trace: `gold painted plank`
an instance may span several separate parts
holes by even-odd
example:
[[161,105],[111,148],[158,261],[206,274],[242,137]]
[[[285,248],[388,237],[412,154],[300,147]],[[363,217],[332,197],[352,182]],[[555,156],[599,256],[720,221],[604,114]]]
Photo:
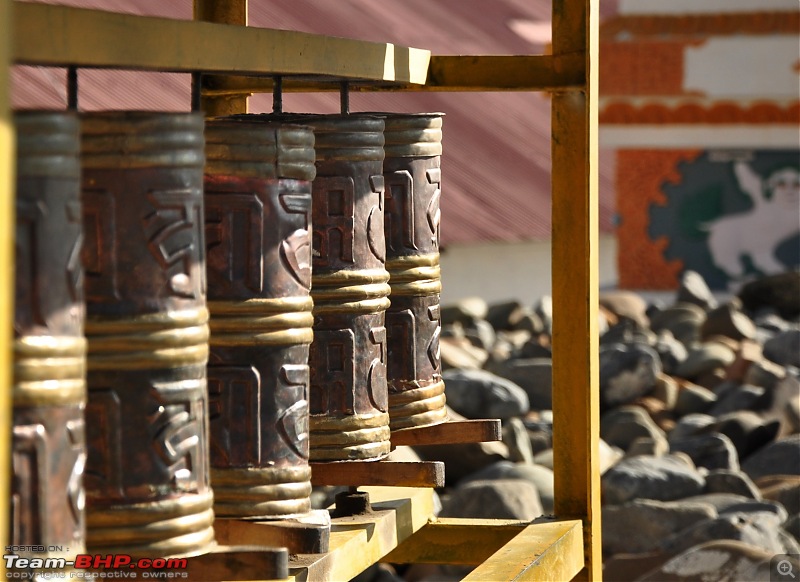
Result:
[[369,492],[374,512],[368,515],[334,519],[331,528],[329,553],[319,555],[299,555],[290,557],[290,580],[337,581],[349,580],[382,558],[430,520],[434,511],[433,490],[425,488],[367,487],[360,490]]
[[[396,91],[441,92],[496,91],[553,91],[583,86],[585,75],[585,62],[581,53],[555,57],[548,55],[477,55],[473,56],[431,55],[427,82],[423,85],[409,84],[365,83],[353,82],[350,87],[351,92]],[[205,80],[203,94],[211,96],[236,95],[244,93],[268,93],[273,91],[273,79],[235,76],[225,76]],[[285,78],[282,87],[285,92],[320,91],[339,91],[339,85],[319,79]]]
[[586,90],[557,93],[552,98],[552,210],[553,366],[555,514],[564,519],[581,519],[583,524],[585,567],[576,579],[597,581],[602,579],[600,506],[599,449],[599,398],[597,326],[598,274],[597,107],[598,0],[553,0],[553,53],[583,52],[586,57]]
[[[193,0],[193,17],[197,21],[247,26],[248,22],[248,0]],[[243,94],[213,97],[201,96],[201,110],[205,112],[208,117],[222,116],[247,113],[249,93]]]
[[[13,263],[15,208],[15,140],[10,111],[9,66],[11,59],[11,45],[13,33],[11,29],[11,0],[0,0],[0,467],[4,467],[0,473],[6,477],[0,479],[0,547],[5,548],[8,544],[10,481],[6,468],[11,466],[10,454],[11,412],[11,335],[13,327],[13,301],[14,269]],[[5,579],[5,562],[0,564],[0,578]]]
[[193,72],[198,71],[221,73],[332,75],[337,77],[424,84],[431,53],[426,50],[298,32],[130,15],[52,5],[13,2],[13,19],[15,34],[12,56],[16,62],[25,64],[138,69]]
[[488,559],[497,551],[528,526],[530,522],[515,520],[451,518],[439,518],[428,523],[386,556],[383,561],[391,563],[417,563],[477,565]]
[[581,522],[575,520],[558,522],[534,524],[527,527],[464,578],[465,581],[536,581],[547,582],[571,580],[583,567]]

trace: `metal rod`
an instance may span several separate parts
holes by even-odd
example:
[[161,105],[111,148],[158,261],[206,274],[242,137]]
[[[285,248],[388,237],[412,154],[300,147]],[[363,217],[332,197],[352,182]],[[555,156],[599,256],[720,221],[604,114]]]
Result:
[[349,86],[349,81],[343,79],[340,86],[340,100],[341,114],[346,115],[350,113]]
[[278,114],[283,113],[283,95],[282,76],[274,76],[273,91],[273,113]]
[[194,112],[201,111],[202,108],[201,103],[202,72],[193,72],[191,76],[191,110]]
[[73,111],[77,111],[78,107],[78,69],[74,66],[69,66],[67,69],[67,109]]

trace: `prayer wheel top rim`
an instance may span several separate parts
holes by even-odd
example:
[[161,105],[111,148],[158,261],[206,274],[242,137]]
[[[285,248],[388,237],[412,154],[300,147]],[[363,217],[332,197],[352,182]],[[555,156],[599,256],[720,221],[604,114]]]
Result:
[[356,113],[352,114],[281,113],[277,114],[236,115],[229,118],[243,121],[252,120],[274,121],[311,126],[315,136],[315,153],[317,162],[336,161],[384,161],[384,119],[377,115]]
[[206,122],[206,173],[273,179],[287,178],[312,181],[316,174],[314,146],[315,140],[313,129],[308,126],[251,119],[216,118]]
[[17,163],[16,167],[17,175],[21,177],[52,177],[77,179],[80,175],[79,153],[80,149],[78,116],[74,113],[63,111],[39,110],[24,110],[14,112],[14,123],[16,130]]
[[442,128],[444,113],[439,112],[421,113],[369,112],[369,114],[382,117],[385,122],[384,138],[385,142],[384,148],[386,158],[420,157],[430,157],[442,155]]
[[204,167],[204,119],[202,113],[175,112],[131,111],[120,110],[84,113],[80,115],[81,146],[82,164],[84,168],[109,169],[148,167]]

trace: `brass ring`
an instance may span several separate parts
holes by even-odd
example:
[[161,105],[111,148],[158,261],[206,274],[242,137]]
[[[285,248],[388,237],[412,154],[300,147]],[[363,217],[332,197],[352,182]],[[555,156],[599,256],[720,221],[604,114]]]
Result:
[[207,301],[207,307],[214,317],[221,315],[225,316],[232,315],[256,315],[279,314],[293,312],[311,311],[313,307],[313,300],[308,296],[295,296],[280,298],[254,298],[241,301]]
[[208,311],[204,308],[190,311],[161,313],[122,319],[91,319],[86,321],[86,333],[88,341],[88,371],[105,370],[131,370],[172,368],[195,365],[206,365],[208,354],[209,329],[207,324]]
[[211,468],[211,482],[214,489],[220,486],[249,485],[270,485],[288,483],[301,483],[311,480],[311,468],[307,465],[291,467],[263,467],[241,468]]
[[14,406],[83,405],[86,400],[86,385],[85,381],[87,341],[83,338],[65,336],[25,336],[14,340],[14,356],[12,397]]

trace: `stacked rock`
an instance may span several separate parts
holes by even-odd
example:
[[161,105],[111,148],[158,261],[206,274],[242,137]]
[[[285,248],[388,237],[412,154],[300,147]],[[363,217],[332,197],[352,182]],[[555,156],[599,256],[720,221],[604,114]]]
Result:
[[[700,568],[703,579],[770,579],[770,559],[777,554],[800,554],[800,273],[794,272],[756,280],[720,304],[697,273],[686,273],[673,302],[650,304],[636,293],[618,291],[601,294],[600,380],[601,414],[600,464],[602,473],[604,577],[616,580],[662,580],[685,568]],[[553,512],[550,320],[552,309],[548,297],[531,307],[512,301],[490,305],[476,297],[442,308],[442,358],[448,406],[470,418],[503,417],[505,442],[416,448],[421,457],[445,460],[449,488],[443,497],[443,515],[462,517],[499,517],[530,519],[533,514]]]

